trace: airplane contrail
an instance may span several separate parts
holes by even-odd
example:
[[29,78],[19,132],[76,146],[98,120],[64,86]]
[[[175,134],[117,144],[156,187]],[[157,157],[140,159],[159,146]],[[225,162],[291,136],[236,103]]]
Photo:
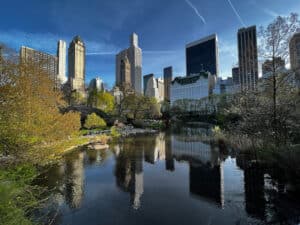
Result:
[[246,26],[240,15],[232,3],[231,0],[227,0],[228,2],[235,14],[238,18],[241,24],[245,27]]
[[206,24],[206,20],[205,19],[200,13],[196,7],[188,0],[185,0],[188,5],[193,9],[196,14],[201,20],[204,24]]

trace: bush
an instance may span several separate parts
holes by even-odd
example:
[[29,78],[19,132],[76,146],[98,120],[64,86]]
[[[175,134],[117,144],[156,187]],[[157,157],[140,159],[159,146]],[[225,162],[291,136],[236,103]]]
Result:
[[97,114],[93,113],[89,115],[88,115],[85,122],[84,127],[88,129],[103,128],[107,127],[106,126],[106,123],[101,117],[96,115]]
[[42,191],[39,187],[31,185],[33,180],[37,175],[37,171],[33,166],[29,165],[20,165],[14,168],[10,168],[0,169],[0,224],[12,225],[15,224],[29,225],[34,224],[30,217],[34,210],[41,206],[40,202],[38,199],[41,192]]
[[120,136],[121,135],[115,126],[112,126],[111,129],[111,136],[114,138],[116,138]]
[[109,139],[109,136],[105,135],[100,135],[98,138],[101,144],[106,145]]

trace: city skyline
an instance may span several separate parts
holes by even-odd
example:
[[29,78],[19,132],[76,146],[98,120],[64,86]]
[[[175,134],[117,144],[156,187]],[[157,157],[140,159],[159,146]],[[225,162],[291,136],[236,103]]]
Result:
[[[280,0],[270,5],[270,0],[264,0],[259,2],[252,0],[242,2],[221,0],[216,2],[179,0],[166,3],[155,4],[157,2],[133,1],[125,5],[120,1],[114,1],[107,3],[99,3],[92,1],[89,7],[82,7],[81,1],[56,1],[41,3],[32,0],[23,5],[20,1],[5,2],[2,8],[6,10],[0,14],[2,21],[0,31],[0,41],[17,50],[23,45],[55,55],[57,41],[61,39],[69,43],[76,34],[80,35],[86,44],[87,51],[86,80],[87,84],[92,78],[98,75],[112,87],[115,81],[115,55],[128,44],[128,35],[135,31],[140,36],[140,45],[143,50],[143,74],[154,73],[156,77],[163,77],[163,67],[173,66],[173,76],[185,75],[185,45],[213,33],[217,33],[219,40],[219,46],[220,76],[224,78],[231,75],[231,68],[238,63],[236,33],[239,28],[252,25],[265,25],[278,15],[286,15],[300,10],[300,3],[295,0],[284,1]],[[215,17],[214,11],[222,7],[222,12],[219,17]],[[149,16],[154,9],[157,13],[155,18]],[[23,17],[21,21],[13,18]],[[280,6],[285,3],[285,10]],[[15,9],[17,4],[20,9]],[[165,13],[166,8],[170,13]],[[38,16],[39,22],[35,21]],[[249,11],[249,7],[254,9]]]

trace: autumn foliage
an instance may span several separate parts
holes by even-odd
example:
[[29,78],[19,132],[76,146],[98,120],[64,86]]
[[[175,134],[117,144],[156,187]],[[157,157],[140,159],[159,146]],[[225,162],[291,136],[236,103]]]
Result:
[[106,127],[106,123],[99,115],[98,117],[95,113],[91,113],[93,114],[88,115],[86,119],[85,124],[84,123],[85,128],[90,129],[98,128],[102,128]]
[[64,107],[65,103],[62,99],[62,95],[56,86],[54,81],[50,77],[42,68],[40,62],[38,66],[35,62],[28,62],[24,63],[20,62],[14,58],[9,57],[5,58],[2,57],[0,63],[0,152],[7,154],[13,153],[25,148],[26,146],[35,145],[41,143],[49,143],[64,139],[76,133],[80,128],[80,114],[71,112],[64,114],[60,113],[60,108]]

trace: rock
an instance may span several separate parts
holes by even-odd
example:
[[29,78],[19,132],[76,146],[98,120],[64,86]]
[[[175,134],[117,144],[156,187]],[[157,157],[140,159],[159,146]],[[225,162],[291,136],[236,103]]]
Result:
[[93,143],[89,145],[88,144],[88,148],[96,150],[103,150],[108,148],[109,147],[106,143],[105,145],[98,142],[99,143]]

